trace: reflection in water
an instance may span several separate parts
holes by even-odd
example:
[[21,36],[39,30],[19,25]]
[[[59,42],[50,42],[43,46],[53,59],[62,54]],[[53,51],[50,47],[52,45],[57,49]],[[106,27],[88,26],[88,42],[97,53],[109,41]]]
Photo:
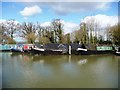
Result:
[[71,55],[69,55],[69,61],[67,62],[71,62]]
[[81,65],[87,63],[88,60],[86,59],[81,59],[83,60],[79,60],[78,63],[79,64]]
[[118,62],[118,58],[117,56],[109,55],[103,55],[87,56],[83,56],[77,55],[79,56],[73,55],[59,55],[53,56],[55,55],[50,56],[38,55],[36,56],[28,54],[13,54],[15,55],[8,53],[2,53],[3,67],[3,87],[9,87],[7,88],[13,87],[17,88],[21,87],[26,88],[45,88],[43,87],[50,88],[50,87],[53,88],[61,87],[66,88],[64,87],[73,88],[86,88],[84,87],[91,88],[113,88],[118,87]]
[[44,62],[44,60],[40,60],[40,63],[43,64]]

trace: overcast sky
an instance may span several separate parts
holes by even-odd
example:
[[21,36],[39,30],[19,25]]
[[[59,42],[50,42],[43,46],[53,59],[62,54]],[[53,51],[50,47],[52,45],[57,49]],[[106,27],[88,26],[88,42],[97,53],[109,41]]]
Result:
[[57,0],[58,1],[51,0],[52,2],[46,0],[46,1],[44,0],[44,2],[40,2],[39,0],[3,0],[1,4],[2,7],[0,7],[2,10],[2,12],[0,12],[2,16],[0,16],[1,17],[0,21],[4,21],[10,19],[14,19],[18,22],[22,23],[23,22],[29,21],[30,22],[39,22],[43,25],[49,25],[52,20],[58,18],[63,20],[64,26],[64,32],[66,33],[71,32],[76,29],[77,29],[81,21],[87,21],[91,16],[95,18],[100,22],[103,27],[109,24],[111,25],[115,25],[113,24],[117,23],[118,11],[118,4],[117,0],[109,0],[109,3],[107,0],[103,0],[103,2],[98,2],[99,0],[92,0],[97,2],[88,2],[87,0],[84,0],[84,2],[82,2],[79,0],[74,0],[76,2],[73,2],[73,0]]

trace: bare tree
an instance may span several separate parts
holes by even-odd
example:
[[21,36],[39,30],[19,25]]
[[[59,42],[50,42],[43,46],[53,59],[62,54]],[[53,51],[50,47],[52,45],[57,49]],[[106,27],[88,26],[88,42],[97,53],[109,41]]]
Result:
[[73,32],[74,36],[74,41],[72,42],[77,43],[79,43],[81,40],[82,36],[81,33],[82,35],[81,30],[76,30]]
[[55,37],[54,41],[55,39],[54,43],[62,43],[63,29],[63,24],[62,24],[60,19],[54,19],[52,22],[52,26],[54,33],[54,39]]
[[2,39],[4,32],[2,25],[0,25],[0,42],[4,41]]
[[1,23],[0,26],[0,43],[4,43],[2,42],[6,41],[7,38],[5,32],[5,28],[3,27],[3,23]]
[[48,39],[50,43],[62,43],[63,41],[63,24],[62,24],[60,19],[54,19],[51,23],[51,25],[49,26],[41,26],[39,23],[37,27],[38,27],[38,35],[40,41],[41,39],[40,38],[44,39],[48,41]]
[[[52,28],[51,26],[41,26],[39,23],[38,28],[38,39],[40,43],[45,43],[47,42],[43,42],[43,40],[48,41],[49,44],[50,42],[53,43],[54,41],[53,35],[54,37],[53,33]],[[40,40],[41,40],[41,41],[40,42]]]
[[42,36],[44,37],[39,38],[40,40],[38,41],[42,44],[46,44],[50,43],[50,42],[49,38]]
[[80,25],[81,35],[80,33],[81,38],[80,39],[81,43],[86,44],[88,43],[88,34],[87,30],[86,25],[85,23],[81,23]]
[[110,36],[113,43],[117,45],[120,45],[120,33],[119,35],[120,31],[120,23],[118,24],[117,24],[113,26],[110,27],[109,36]]
[[3,41],[4,39],[6,43],[15,43],[15,40],[12,38],[14,38],[14,34],[15,34],[18,29],[19,31],[19,23],[12,19],[10,20],[5,21],[7,22],[2,23],[2,29],[1,27],[3,35]]
[[93,17],[91,17],[91,19],[90,19],[84,23],[86,23],[86,28],[88,29],[86,29],[88,33],[88,38],[89,36],[88,40],[90,44],[94,44],[94,46],[97,42],[98,36],[98,31],[100,30],[100,26],[98,21]]
[[32,33],[30,32],[35,33],[37,29],[36,27],[37,26],[30,22],[26,23],[28,22],[24,22],[22,26],[22,33],[25,35]]
[[3,25],[4,28],[7,35],[9,35],[9,37],[13,39],[14,36],[13,36],[19,28],[19,22],[18,24],[15,20],[11,19],[12,20],[7,20]]
[[22,33],[24,38],[27,39],[28,44],[29,43],[34,43],[37,37],[36,35],[37,27],[36,25],[30,22],[26,23],[28,22],[24,22],[21,27]]
[[106,40],[111,41],[112,37],[113,36],[109,34],[113,34],[111,32],[111,26],[108,24],[105,29],[106,29],[106,33],[105,31],[107,38],[108,39]]
[[68,33],[62,36],[63,38],[63,42],[69,44],[70,44],[71,40],[70,39],[70,33]]

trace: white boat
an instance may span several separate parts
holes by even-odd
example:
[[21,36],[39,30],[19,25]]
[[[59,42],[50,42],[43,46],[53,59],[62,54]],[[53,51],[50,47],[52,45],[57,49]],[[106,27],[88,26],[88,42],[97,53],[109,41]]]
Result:
[[119,56],[120,56],[120,48],[119,46],[115,54]]
[[36,54],[44,54],[45,53],[45,49],[36,47],[35,48],[31,48],[30,52]]
[[32,48],[35,50],[41,51],[45,51],[45,49],[39,48]]
[[87,51],[87,49],[79,48],[77,48],[77,51]]

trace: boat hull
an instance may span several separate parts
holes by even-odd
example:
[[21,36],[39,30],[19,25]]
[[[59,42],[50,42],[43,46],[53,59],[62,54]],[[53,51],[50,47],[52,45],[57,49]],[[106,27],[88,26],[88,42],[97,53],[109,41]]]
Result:
[[93,50],[89,50],[87,51],[77,51],[77,54],[86,55],[91,55],[104,54],[114,54],[116,52],[114,51],[101,51]]
[[120,56],[120,52],[115,52],[115,55]]
[[11,52],[24,52],[22,50],[16,49],[11,49]]
[[61,55],[66,54],[62,51],[61,51],[53,50],[55,51],[51,50],[45,50],[45,54],[48,55]]
[[0,52],[10,52],[12,50],[0,50]]
[[63,51],[59,50],[41,50],[37,49],[39,50],[33,48],[33,50],[32,48],[30,52],[34,54],[49,55],[58,55],[65,54]]
[[45,52],[46,51],[37,50],[33,48],[29,51],[29,52],[33,54],[43,54],[44,56]]

